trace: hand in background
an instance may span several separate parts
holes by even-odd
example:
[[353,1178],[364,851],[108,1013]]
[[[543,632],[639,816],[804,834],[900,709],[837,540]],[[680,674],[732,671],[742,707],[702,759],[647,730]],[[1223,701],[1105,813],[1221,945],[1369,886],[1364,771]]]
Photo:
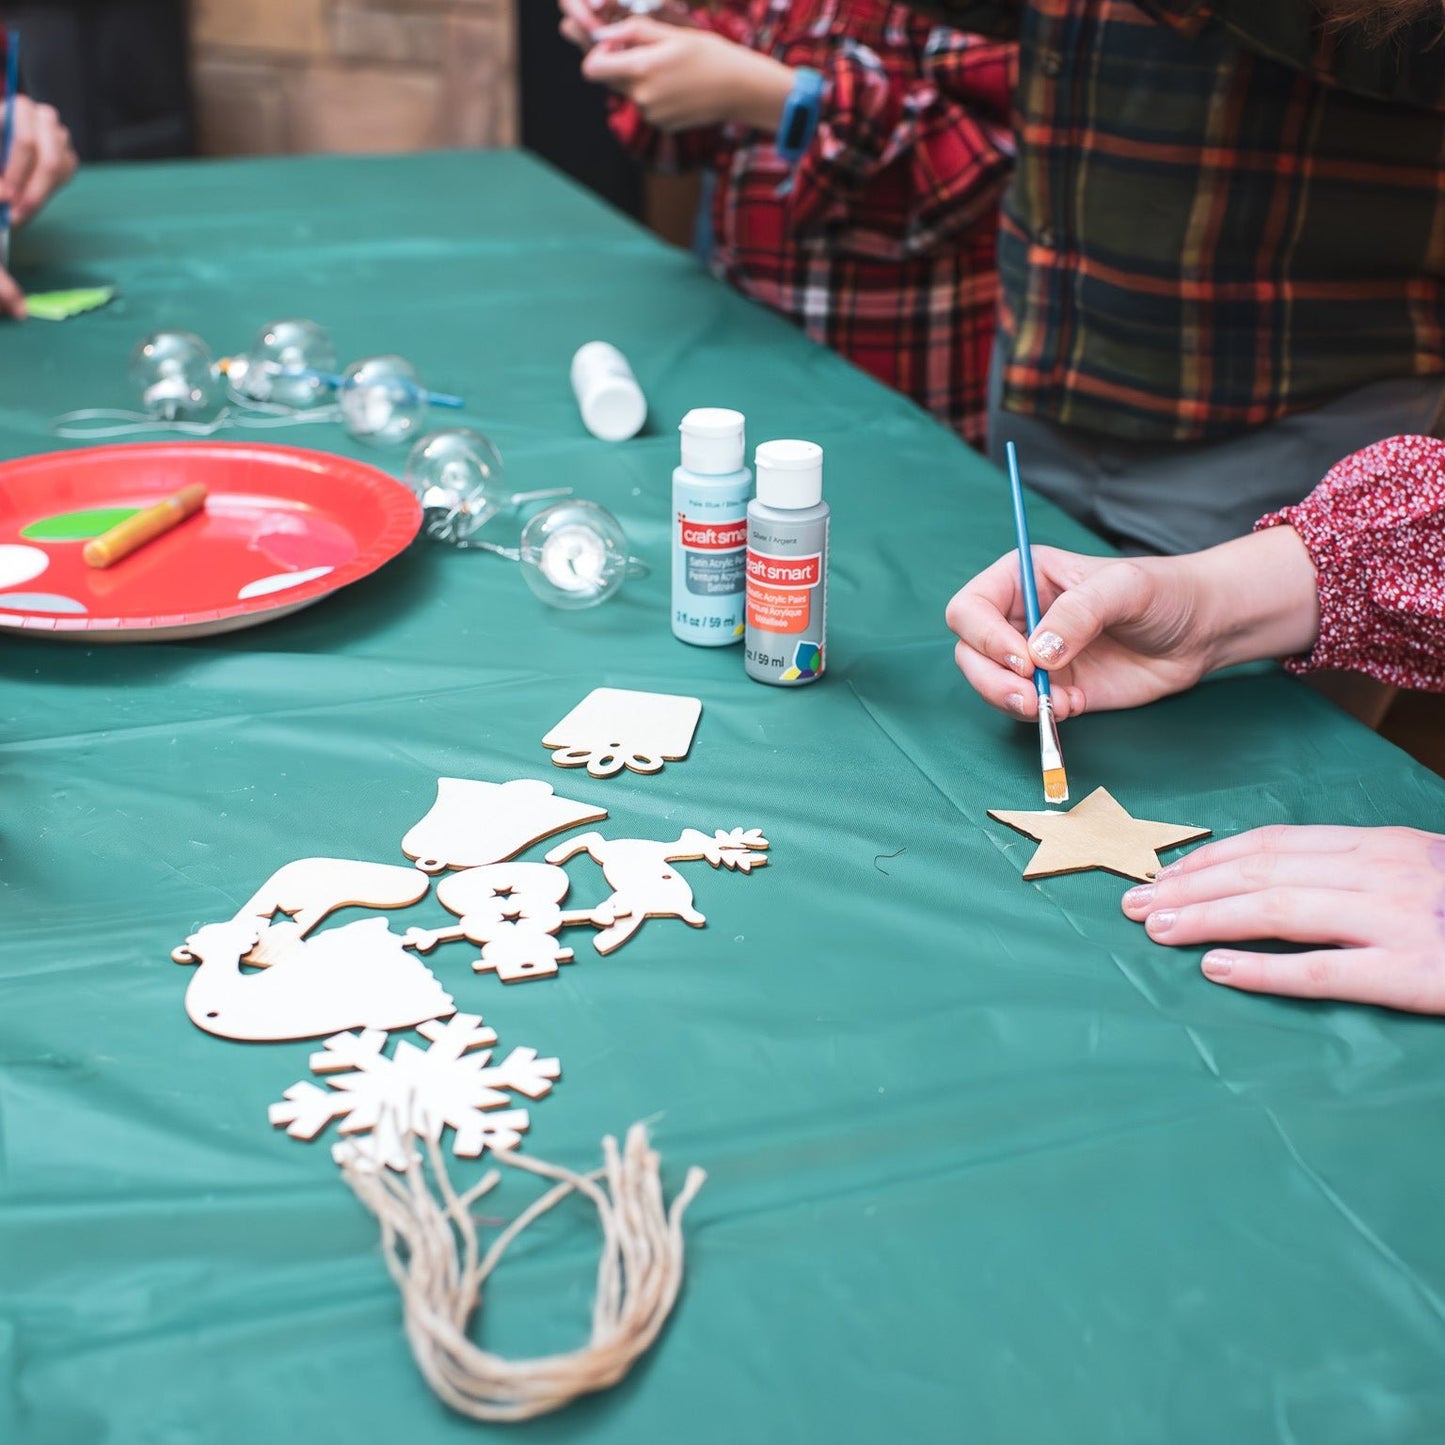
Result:
[[[604,27],[624,21],[636,13],[620,0],[558,0],[563,17],[559,28],[564,37],[583,50],[589,49],[595,41],[596,32]],[[679,0],[661,0],[656,6],[646,12],[648,17],[661,23],[692,28],[696,23],[691,11]]]
[[947,623],[958,637],[954,658],[969,682],[990,704],[1025,720],[1037,716],[1034,668],[1049,671],[1057,718],[1063,719],[1084,712],[1134,707],[1189,688],[1209,671],[1239,662],[1300,652],[1311,647],[1318,627],[1318,599],[1313,565],[1295,531],[1281,526],[1190,556],[1120,560],[1090,557],[1037,545],[1032,550],[1042,621],[1028,640],[1017,553],[1008,553],[955,594],[947,609]]
[[793,71],[779,61],[707,31],[664,24],[651,19],[635,18],[594,32],[595,44],[583,63],[583,74],[632,99],[648,122],[665,131],[678,131],[733,121],[775,131],[793,84]]
[[4,268],[0,268],[0,315],[9,315],[17,319],[24,319],[28,314],[24,294],[19,286]]
[[1399,827],[1364,828],[1280,826],[1256,830],[1203,847],[1161,871],[1153,884],[1133,889],[1122,900],[1125,915],[1143,923],[1154,941],[1172,946],[1268,939],[1335,947],[1287,954],[1257,953],[1215,947],[1203,957],[1202,970],[1211,980],[1240,990],[1365,1003],[1420,1013],[1445,1014],[1445,837]]
[[[68,182],[78,166],[70,136],[54,109],[21,96],[15,98],[12,142],[8,164],[0,181],[0,202],[9,202],[11,227],[18,227],[33,217],[54,192]],[[27,314],[23,292],[11,276],[0,267],[0,313],[22,318]]]
[[71,179],[79,164],[69,134],[53,107],[36,103],[20,95],[15,101],[14,128],[9,160],[0,183],[0,201],[10,202],[12,226],[22,225],[38,212],[48,199]]

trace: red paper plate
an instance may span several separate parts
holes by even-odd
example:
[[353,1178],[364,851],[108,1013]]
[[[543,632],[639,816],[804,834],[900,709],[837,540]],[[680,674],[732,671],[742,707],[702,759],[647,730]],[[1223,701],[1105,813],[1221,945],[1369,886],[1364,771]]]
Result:
[[[421,504],[403,484],[371,467],[347,458],[286,447],[215,441],[117,445],[42,455],[0,464],[0,629],[95,641],[160,640],[240,629],[293,612],[371,573],[402,550],[420,530]],[[136,509],[154,504],[193,482],[207,486],[206,509],[107,569],[93,569],[82,560],[84,542]]]

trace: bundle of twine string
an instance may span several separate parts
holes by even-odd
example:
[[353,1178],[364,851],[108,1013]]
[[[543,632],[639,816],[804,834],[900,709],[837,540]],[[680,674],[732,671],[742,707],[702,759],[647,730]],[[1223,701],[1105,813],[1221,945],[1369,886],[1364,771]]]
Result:
[[[406,1332],[418,1366],[435,1393],[454,1410],[482,1422],[522,1421],[557,1409],[578,1397],[616,1384],[656,1339],[679,1294],[684,1266],[682,1216],[707,1177],[702,1169],[691,1168],[669,1211],[663,1197],[658,1154],[650,1148],[645,1126],[634,1124],[621,1151],[610,1135],[603,1140],[603,1168],[584,1175],[507,1150],[493,1156],[506,1166],[557,1181],[481,1251],[472,1206],[499,1183],[500,1171],[493,1170],[463,1194],[453,1189],[439,1144],[410,1135],[410,1162],[403,1175],[377,1166],[354,1151],[342,1157],[342,1173],[351,1189],[380,1222],[386,1264],[402,1296]],[[574,1193],[586,1195],[597,1210],[603,1237],[589,1343],[577,1351],[534,1359],[509,1360],[478,1347],[469,1336],[469,1327],[481,1309],[483,1289],[511,1243],[537,1218]],[[436,1189],[430,1185],[419,1144],[425,1144]]]

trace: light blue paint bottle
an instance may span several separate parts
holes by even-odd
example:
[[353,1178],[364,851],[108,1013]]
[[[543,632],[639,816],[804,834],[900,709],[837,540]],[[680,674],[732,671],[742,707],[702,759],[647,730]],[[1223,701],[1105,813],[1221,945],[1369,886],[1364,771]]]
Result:
[[681,422],[681,464],[673,473],[673,516],[672,631],[680,640],[694,645],[721,646],[741,643],[745,629],[747,507],[752,494],[752,473],[745,465],[745,418],[740,412],[722,408],[700,408],[689,411]]

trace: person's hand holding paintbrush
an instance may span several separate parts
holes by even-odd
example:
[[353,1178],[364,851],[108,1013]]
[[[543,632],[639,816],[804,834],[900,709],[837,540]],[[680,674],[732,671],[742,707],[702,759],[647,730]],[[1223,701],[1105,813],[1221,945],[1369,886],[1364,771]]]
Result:
[[948,604],[947,623],[958,639],[955,650],[957,665],[977,692],[992,705],[1026,721],[1037,717],[1036,667],[1049,672],[1055,713],[1060,720],[1084,713],[1135,707],[1188,689],[1211,671],[1248,661],[1307,652],[1316,638],[1319,616],[1315,571],[1294,530],[1282,526],[1184,557],[1117,559],[1076,554],[1045,546],[1031,549],[1042,616],[1036,631],[1027,627],[1017,551],[1008,553],[968,583]]
[[22,318],[26,315],[25,296],[10,274],[9,233],[32,218],[55,192],[65,185],[74,174],[78,163],[69,132],[54,109],[18,94],[18,45],[13,34],[0,32],[0,78],[3,82],[3,101],[0,105],[0,313]]

